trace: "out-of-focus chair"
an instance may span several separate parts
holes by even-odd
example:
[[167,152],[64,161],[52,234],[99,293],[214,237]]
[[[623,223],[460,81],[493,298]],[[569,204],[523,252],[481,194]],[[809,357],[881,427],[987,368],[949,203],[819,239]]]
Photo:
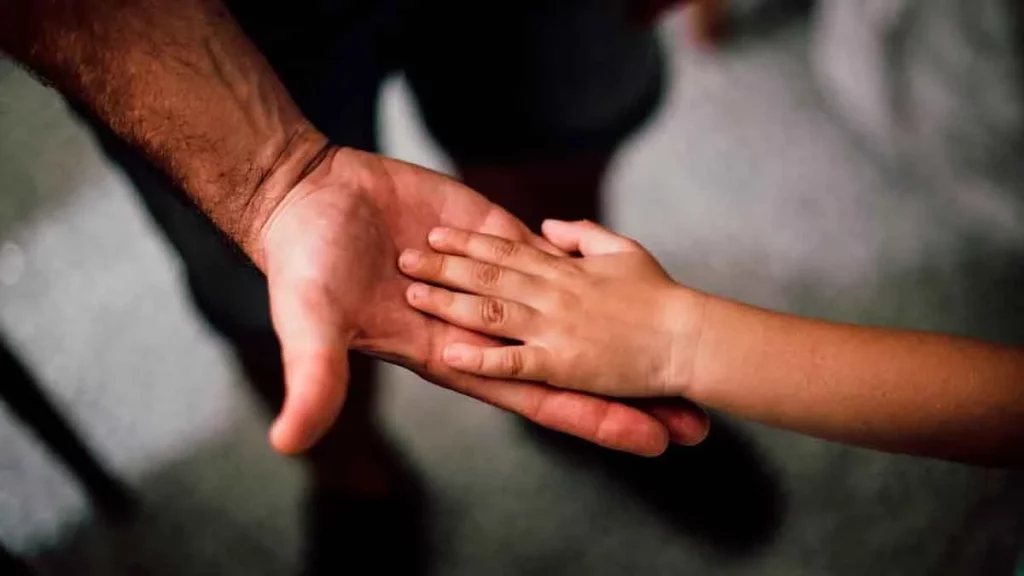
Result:
[[[39,439],[61,462],[83,489],[96,510],[106,517],[114,519],[125,519],[135,511],[136,503],[131,491],[102,465],[44,392],[42,387],[0,332],[0,396],[16,417],[36,435]],[[0,574],[30,574],[28,567],[0,545]]]

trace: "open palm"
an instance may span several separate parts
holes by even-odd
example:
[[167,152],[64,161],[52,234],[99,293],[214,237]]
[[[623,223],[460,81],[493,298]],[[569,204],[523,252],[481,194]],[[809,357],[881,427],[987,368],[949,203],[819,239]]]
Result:
[[526,242],[554,251],[513,216],[475,192],[445,176],[401,162],[351,150],[336,150],[283,201],[264,227],[263,246],[274,325],[282,344],[286,375],[287,399],[270,437],[280,451],[293,452],[307,448],[333,423],[344,401],[348,377],[347,352],[351,347],[410,368],[433,382],[522,415],[542,425],[611,447],[642,454],[659,454],[671,438],[688,444],[701,440],[706,430],[706,416],[698,409],[689,405],[663,406],[644,411],[611,400],[524,382],[485,379],[452,371],[440,359],[445,346],[454,342],[499,343],[429,317],[410,308],[403,297],[410,281],[397,271],[398,253],[407,248],[425,249],[428,230],[439,225],[468,229]]

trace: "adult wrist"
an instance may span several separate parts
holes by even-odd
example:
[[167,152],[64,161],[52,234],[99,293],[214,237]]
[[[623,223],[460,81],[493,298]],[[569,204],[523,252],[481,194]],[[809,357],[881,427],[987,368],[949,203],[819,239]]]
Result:
[[291,134],[277,142],[269,144],[257,160],[254,169],[261,177],[251,189],[244,192],[245,198],[244,207],[237,216],[236,230],[237,234],[236,240],[258,267],[263,268],[264,258],[263,240],[268,223],[287,197],[295,191],[305,179],[315,172],[333,155],[334,148],[325,136],[308,123],[294,129]]

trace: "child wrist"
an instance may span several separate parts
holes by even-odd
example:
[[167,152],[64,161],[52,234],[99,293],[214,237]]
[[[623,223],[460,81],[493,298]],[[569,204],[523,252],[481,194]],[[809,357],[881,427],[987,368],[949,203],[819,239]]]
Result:
[[669,326],[670,340],[665,388],[666,395],[682,397],[693,400],[697,387],[699,353],[706,317],[706,309],[711,296],[677,284],[671,290],[664,316]]

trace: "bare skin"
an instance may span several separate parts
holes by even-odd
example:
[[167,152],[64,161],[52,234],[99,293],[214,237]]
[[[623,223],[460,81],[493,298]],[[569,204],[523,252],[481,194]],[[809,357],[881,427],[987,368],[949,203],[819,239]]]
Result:
[[505,375],[603,395],[623,397],[660,397],[681,395],[677,386],[679,366],[673,366],[672,349],[694,346],[699,334],[698,296],[681,307],[674,297],[679,288],[658,264],[627,240],[617,237],[606,245],[574,246],[568,237],[559,236],[557,225],[547,225],[548,238],[571,251],[584,250],[588,259],[560,259],[522,245],[460,230],[434,230],[429,237],[430,246],[446,255],[407,250],[399,261],[401,269],[413,277],[471,293],[459,293],[422,283],[411,286],[406,297],[414,307],[456,324],[498,337],[522,341],[524,345],[492,348],[452,345],[445,350],[444,358],[451,366],[485,375]]
[[700,48],[708,48],[713,47],[722,35],[726,10],[726,0],[636,0],[633,5],[639,19],[644,22],[652,22],[665,11],[677,6],[685,6],[684,18],[686,37],[689,42]]
[[521,414],[541,424],[615,448],[651,455],[664,451],[670,438],[693,444],[706,433],[707,417],[693,406],[678,403],[645,411],[599,397],[513,381],[490,381],[454,371],[440,361],[440,350],[453,342],[498,343],[420,315],[404,305],[403,293],[409,282],[393,265],[400,250],[424,246],[428,229],[441,225],[480,231],[539,246],[546,245],[507,212],[470,189],[438,174],[377,156],[336,148],[304,118],[270,67],[218,0],[0,0],[0,47],[71,98],[76,99],[173,178],[214,223],[243,250],[268,277],[274,325],[283,349],[287,393],[283,410],[272,428],[271,441],[280,452],[295,453],[310,447],[333,422],[345,398],[348,382],[347,349],[363,350],[414,369],[436,383]]
[[[490,380],[455,371],[441,361],[441,351],[455,343],[494,346],[499,342],[418,313],[404,304],[404,293],[410,283],[393,264],[401,250],[413,247],[427,249],[424,238],[432,227],[458,222],[481,232],[522,240],[539,249],[554,250],[534,236],[514,217],[454,180],[419,168],[357,151],[343,150],[334,153],[292,192],[266,224],[263,236],[265,263],[271,290],[271,306],[275,327],[282,342],[288,392],[283,412],[271,432],[274,445],[285,451],[318,436],[333,420],[345,395],[346,349],[360,349],[408,367],[437,383],[523,415],[540,424],[584,437],[606,446],[654,456],[664,450],[671,434],[683,443],[695,443],[703,437],[706,417],[695,408],[681,407],[662,418],[683,431],[670,431],[655,417],[632,407],[594,396],[560,390],[534,383]],[[291,427],[289,422],[303,422],[302,427]]]
[[405,295],[411,306],[461,327],[519,342],[499,348],[454,344],[444,348],[443,359],[453,368],[477,375],[544,382],[557,387],[620,397],[681,397],[743,417],[828,439],[880,449],[981,463],[1018,466],[1024,464],[1024,350],[942,335],[834,324],[766,311],[693,291],[672,281],[654,258],[638,244],[589,222],[546,221],[543,236],[564,251],[583,255],[574,259],[557,259],[528,245],[461,230],[436,229],[428,236],[432,251],[406,251],[399,260],[404,273],[424,282],[412,285]]

